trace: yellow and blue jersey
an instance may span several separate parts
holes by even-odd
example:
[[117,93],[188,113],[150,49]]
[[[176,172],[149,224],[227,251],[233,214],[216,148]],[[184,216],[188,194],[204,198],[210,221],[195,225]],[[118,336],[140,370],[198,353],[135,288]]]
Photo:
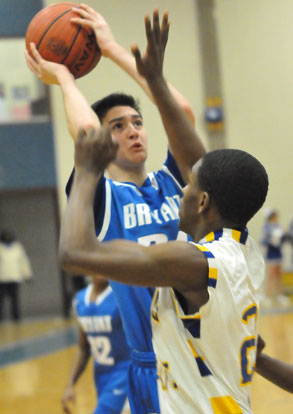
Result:
[[157,368],[159,379],[159,397],[161,414],[212,414],[216,413],[235,414],[251,414],[249,399],[250,388],[256,356],[257,327],[260,287],[264,278],[264,260],[254,240],[249,236],[247,231],[241,232],[230,229],[222,229],[208,235],[198,243],[193,243],[195,248],[203,252],[207,258],[209,270],[208,285],[209,300],[194,314],[186,314],[173,288],[159,288],[155,291],[152,307],[152,324],[154,349],[157,359]]

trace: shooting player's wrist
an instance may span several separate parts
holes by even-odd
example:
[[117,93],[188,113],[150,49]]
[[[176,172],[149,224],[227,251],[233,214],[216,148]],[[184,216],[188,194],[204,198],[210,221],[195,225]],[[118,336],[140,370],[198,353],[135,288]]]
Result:
[[65,65],[60,65],[60,67],[58,67],[58,70],[56,74],[57,82],[58,80],[59,85],[65,85],[66,82],[75,83],[75,79],[74,77],[69,70]]

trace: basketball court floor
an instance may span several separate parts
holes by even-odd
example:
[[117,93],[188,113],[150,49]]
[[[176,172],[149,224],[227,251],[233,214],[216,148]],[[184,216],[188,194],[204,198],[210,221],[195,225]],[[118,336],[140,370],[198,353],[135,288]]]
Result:
[[[17,324],[7,322],[0,324],[0,414],[62,414],[61,400],[75,350],[77,334],[75,320],[53,319],[44,320],[27,320]],[[293,307],[287,310],[277,309],[267,311],[260,316],[260,332],[266,342],[266,352],[270,355],[293,364]],[[253,382],[251,402],[254,414],[293,414],[293,395],[282,390],[255,374]],[[92,365],[90,361],[86,370],[76,387],[77,401],[72,414],[91,414],[95,405],[95,392],[92,375]]]

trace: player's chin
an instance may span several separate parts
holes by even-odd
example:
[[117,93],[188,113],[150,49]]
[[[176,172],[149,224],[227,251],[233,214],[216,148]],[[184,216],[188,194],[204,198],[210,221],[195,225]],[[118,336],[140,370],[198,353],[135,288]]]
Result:
[[132,158],[134,162],[138,163],[142,163],[146,161],[147,157],[147,152],[143,149],[139,150],[141,151],[136,151],[136,152],[132,154]]

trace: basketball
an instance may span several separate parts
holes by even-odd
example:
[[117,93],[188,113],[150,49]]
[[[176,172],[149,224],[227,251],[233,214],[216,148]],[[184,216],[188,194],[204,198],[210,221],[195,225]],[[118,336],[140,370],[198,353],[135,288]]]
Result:
[[27,51],[31,54],[30,47],[30,42],[34,42],[43,59],[63,64],[68,68],[75,78],[79,78],[89,73],[98,63],[101,57],[101,53],[96,41],[95,35],[92,29],[88,27],[82,27],[81,25],[71,22],[70,19],[74,17],[81,17],[78,13],[72,11],[72,7],[79,7],[79,5],[71,2],[65,2],[51,5],[42,9],[32,19],[27,29],[25,38]]

